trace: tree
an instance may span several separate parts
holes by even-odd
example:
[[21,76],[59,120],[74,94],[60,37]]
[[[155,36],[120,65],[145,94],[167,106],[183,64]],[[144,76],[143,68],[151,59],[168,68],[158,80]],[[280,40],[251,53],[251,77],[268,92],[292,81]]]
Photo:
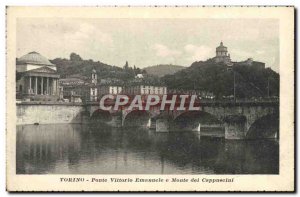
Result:
[[70,56],[70,60],[73,61],[82,61],[82,59],[79,55],[75,53],[71,53]]
[[270,69],[261,69],[251,66],[239,65],[237,62],[233,67],[234,72],[232,71],[227,71],[227,66],[223,64],[218,64],[211,61],[207,61],[205,62],[195,62],[189,67],[171,75],[166,75],[161,79],[164,81],[168,88],[172,89],[197,90],[202,90],[214,93],[217,98],[223,98],[223,96],[228,96],[233,95],[234,91],[234,77],[235,79],[235,93],[237,98],[242,98],[265,97],[268,95],[268,87],[270,96],[279,96],[279,75],[275,72]]
[[134,68],[132,69],[134,69],[134,73],[137,74],[141,74],[142,73],[140,68],[137,68],[134,64]]

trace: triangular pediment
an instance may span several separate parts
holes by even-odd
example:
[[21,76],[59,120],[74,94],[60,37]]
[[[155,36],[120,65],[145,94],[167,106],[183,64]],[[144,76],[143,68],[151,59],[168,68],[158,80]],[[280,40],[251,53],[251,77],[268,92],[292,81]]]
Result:
[[27,71],[27,72],[42,73],[51,73],[55,74],[58,73],[54,70],[46,66],[43,67],[34,69]]

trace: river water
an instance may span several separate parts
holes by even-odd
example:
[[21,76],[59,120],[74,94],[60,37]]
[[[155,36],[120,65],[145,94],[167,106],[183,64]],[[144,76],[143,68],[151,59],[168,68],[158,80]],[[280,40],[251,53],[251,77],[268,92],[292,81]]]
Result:
[[133,128],[114,128],[95,125],[65,124],[59,124],[55,125],[33,125],[17,126],[17,154],[16,158],[17,164],[17,174],[278,174],[279,170],[279,148],[278,141],[272,140],[226,140],[223,138],[201,136],[197,133],[191,132],[180,132],[158,133],[152,130]]

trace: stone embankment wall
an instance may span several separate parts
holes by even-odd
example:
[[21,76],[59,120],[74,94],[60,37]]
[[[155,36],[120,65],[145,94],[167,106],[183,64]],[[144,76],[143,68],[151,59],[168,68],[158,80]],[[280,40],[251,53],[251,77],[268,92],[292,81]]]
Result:
[[73,123],[83,123],[89,118],[89,114],[87,114],[83,105],[78,103],[55,103],[49,102],[45,103],[37,102],[31,102],[29,103],[23,102],[17,104],[17,125],[34,124],[34,123],[45,124]]

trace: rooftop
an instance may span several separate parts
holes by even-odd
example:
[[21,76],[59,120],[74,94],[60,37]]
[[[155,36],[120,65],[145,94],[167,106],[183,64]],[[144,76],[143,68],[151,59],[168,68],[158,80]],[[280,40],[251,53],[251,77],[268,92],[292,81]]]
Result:
[[40,65],[53,66],[55,65],[51,63],[47,58],[36,52],[31,52],[19,58],[17,58],[17,64],[31,64]]
[[219,46],[215,49],[218,51],[227,51],[227,47],[223,45],[223,41],[222,43],[221,41],[220,46]]

